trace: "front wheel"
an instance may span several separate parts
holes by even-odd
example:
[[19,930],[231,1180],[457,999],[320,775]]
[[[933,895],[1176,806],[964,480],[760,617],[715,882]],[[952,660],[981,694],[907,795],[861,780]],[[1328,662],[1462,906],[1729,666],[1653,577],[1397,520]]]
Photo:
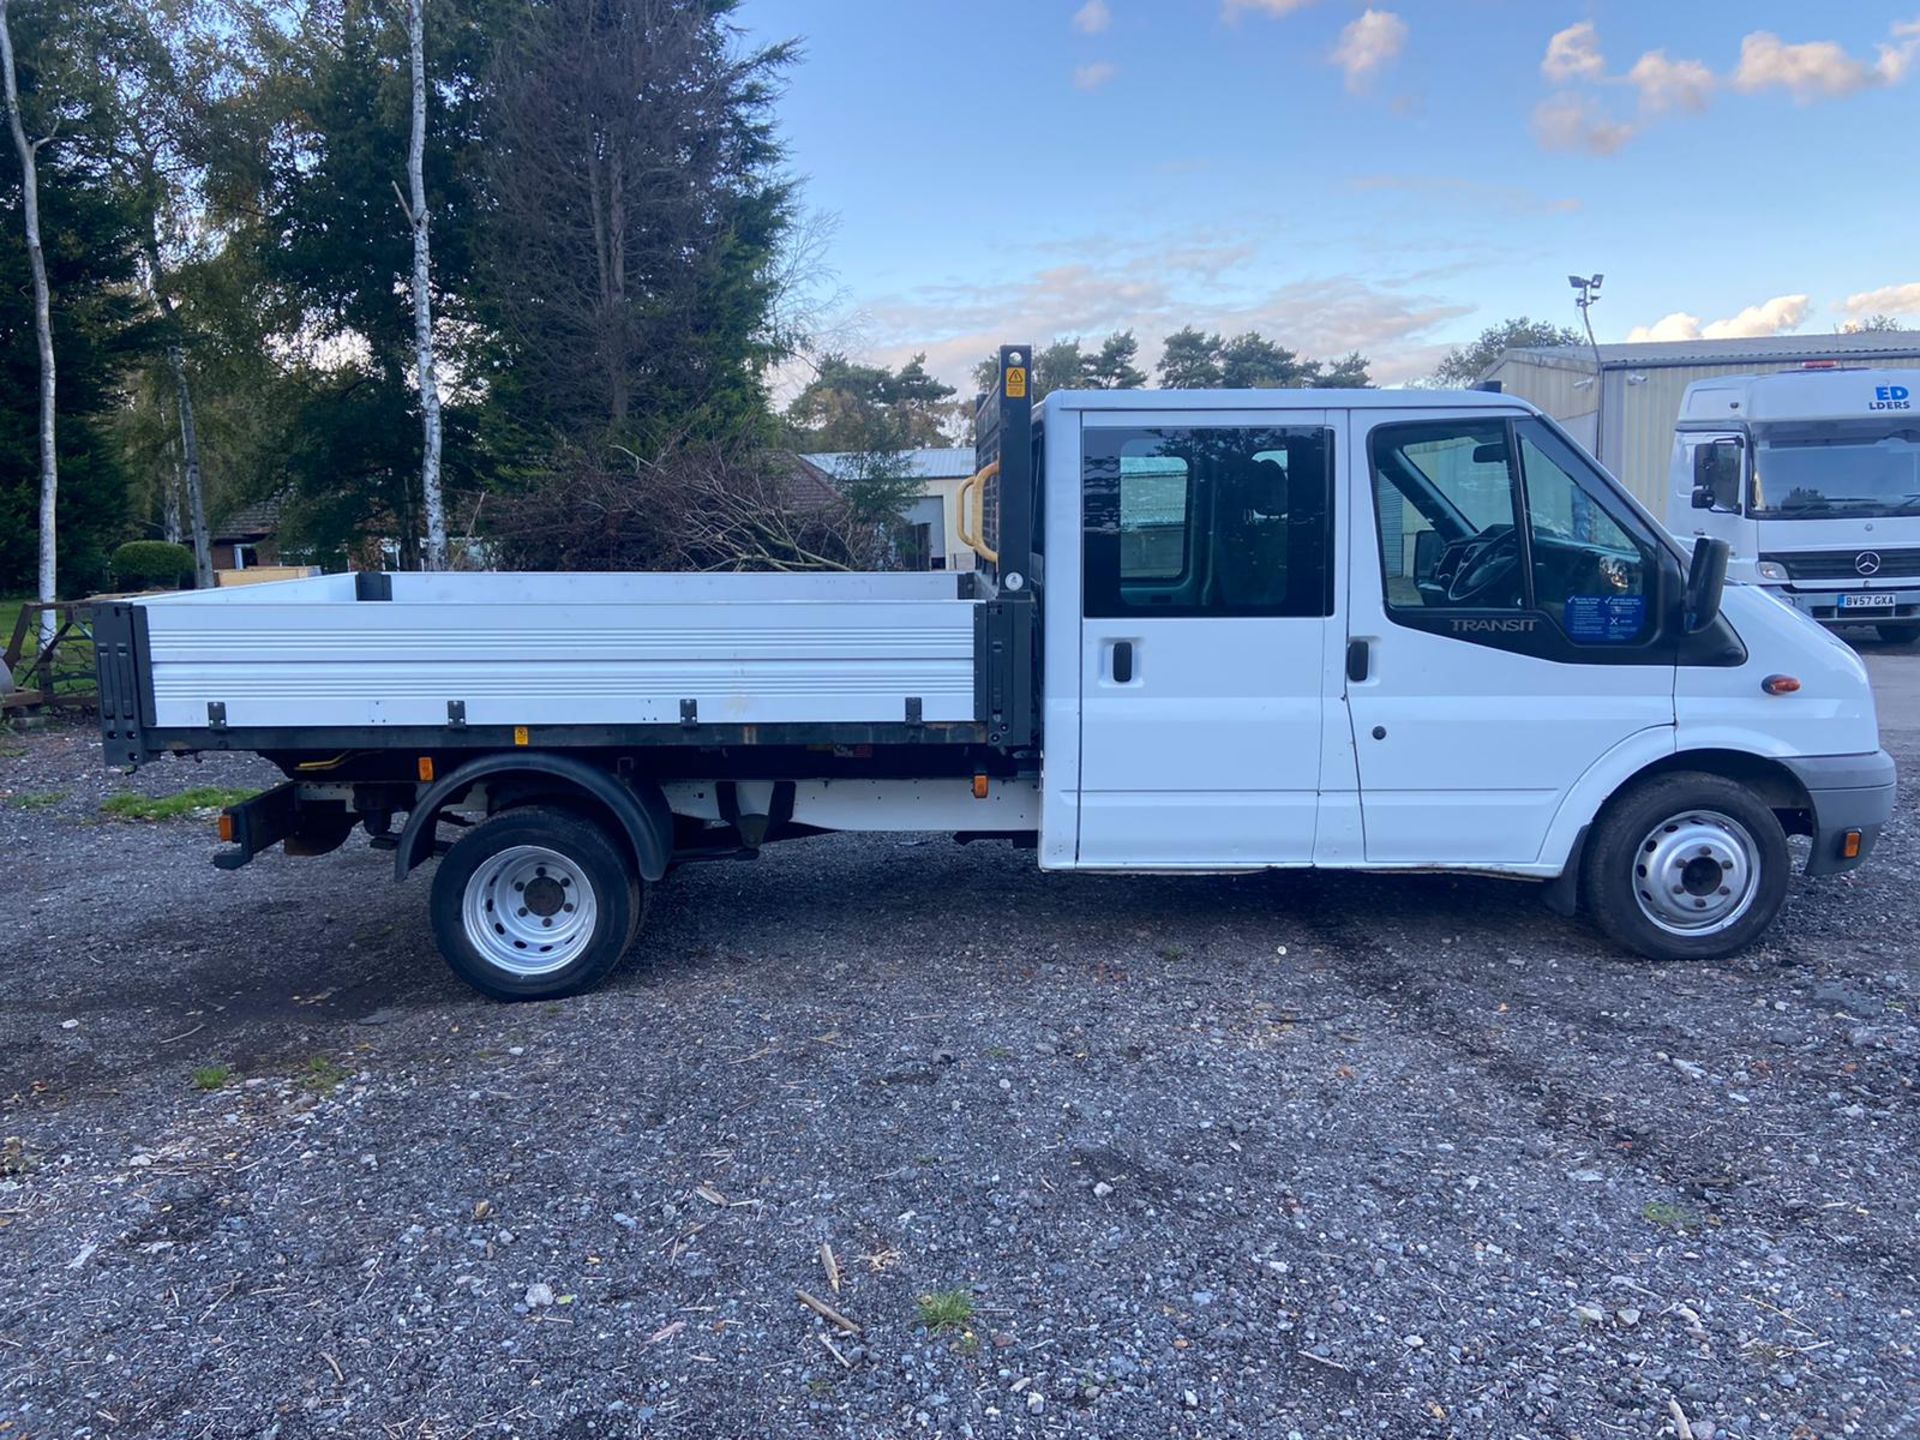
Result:
[[578,993],[596,985],[621,960],[637,930],[644,906],[644,892],[628,856],[601,828],[578,816],[558,809],[532,807],[499,813],[463,835],[440,862],[432,884],[431,917],[438,948],[453,971],[483,993],[504,1000],[543,999]]
[[1678,773],[1650,779],[1615,799],[1603,815],[1587,847],[1584,888],[1594,920],[1605,933],[1625,947],[1652,959],[1711,959],[1734,953],[1751,943],[1773,922],[1787,895],[1790,856],[1784,831],[1774,812],[1736,781],[1705,773]]

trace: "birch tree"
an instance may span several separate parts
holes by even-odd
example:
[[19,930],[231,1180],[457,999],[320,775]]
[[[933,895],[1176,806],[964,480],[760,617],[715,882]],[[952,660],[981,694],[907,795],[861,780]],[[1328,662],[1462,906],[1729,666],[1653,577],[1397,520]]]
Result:
[[[39,352],[39,436],[40,478],[38,598],[47,604],[57,599],[57,516],[58,475],[56,445],[56,377],[50,313],[50,293],[40,229],[37,171],[38,152],[51,136],[28,139],[20,108],[16,65],[7,0],[0,0],[0,68],[4,73],[4,96],[12,138],[21,164],[25,235],[33,283],[36,338]],[[57,629],[57,619],[48,611],[41,616],[42,644],[51,644]]]
[[407,209],[413,244],[412,289],[417,371],[424,430],[421,479],[426,531],[425,569],[436,572],[448,568],[448,542],[440,470],[442,435],[441,409],[436,377],[432,319],[429,220],[424,175],[426,120],[426,88],[424,46],[424,0],[406,0],[411,72],[411,125],[407,165],[409,185]]

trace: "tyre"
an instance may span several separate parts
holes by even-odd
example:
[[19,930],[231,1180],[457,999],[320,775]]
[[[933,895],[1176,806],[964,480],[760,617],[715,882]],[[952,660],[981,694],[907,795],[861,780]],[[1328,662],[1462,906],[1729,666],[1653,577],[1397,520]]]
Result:
[[579,993],[599,983],[622,958],[638,930],[646,895],[626,849],[592,821],[559,809],[531,807],[499,813],[463,835],[440,861],[432,882],[431,920],[439,951],[455,973],[479,991],[502,1000],[544,999]]
[[1714,774],[1683,772],[1652,778],[1619,795],[1604,811],[1586,848],[1583,891],[1597,926],[1621,946],[1651,959],[1716,959],[1746,947],[1770,925],[1784,902],[1788,886],[1790,857],[1783,828],[1774,813],[1742,784]]
[[1876,625],[1877,634],[1882,641],[1889,644],[1900,645],[1910,644],[1920,639],[1920,623],[1883,622]]

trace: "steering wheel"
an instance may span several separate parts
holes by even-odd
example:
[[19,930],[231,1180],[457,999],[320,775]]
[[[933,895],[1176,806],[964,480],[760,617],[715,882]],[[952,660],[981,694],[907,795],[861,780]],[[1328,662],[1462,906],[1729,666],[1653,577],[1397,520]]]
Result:
[[1519,567],[1518,533],[1514,528],[1505,528],[1494,534],[1481,537],[1467,543],[1447,578],[1445,596],[1449,605],[1468,606],[1479,600],[1482,595],[1514,577]]

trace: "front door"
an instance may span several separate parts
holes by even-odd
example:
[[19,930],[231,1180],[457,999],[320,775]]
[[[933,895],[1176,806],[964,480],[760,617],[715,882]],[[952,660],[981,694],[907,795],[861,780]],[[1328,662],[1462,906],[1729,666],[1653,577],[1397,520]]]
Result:
[[1376,543],[1354,545],[1348,605],[1355,661],[1347,693],[1359,770],[1366,859],[1386,864],[1524,864],[1537,860],[1558,805],[1585,770],[1618,744],[1651,728],[1672,729],[1678,566],[1647,520],[1583,454],[1538,418],[1489,412],[1476,416],[1354,411],[1351,418],[1353,532]]
[[1181,417],[1089,412],[1082,435],[1083,596],[1078,864],[1091,867],[1226,868],[1309,862],[1313,854],[1325,710],[1341,703],[1326,674],[1334,647],[1334,434],[1324,411],[1288,411],[1285,416],[1201,417],[1203,423],[1169,423]]

